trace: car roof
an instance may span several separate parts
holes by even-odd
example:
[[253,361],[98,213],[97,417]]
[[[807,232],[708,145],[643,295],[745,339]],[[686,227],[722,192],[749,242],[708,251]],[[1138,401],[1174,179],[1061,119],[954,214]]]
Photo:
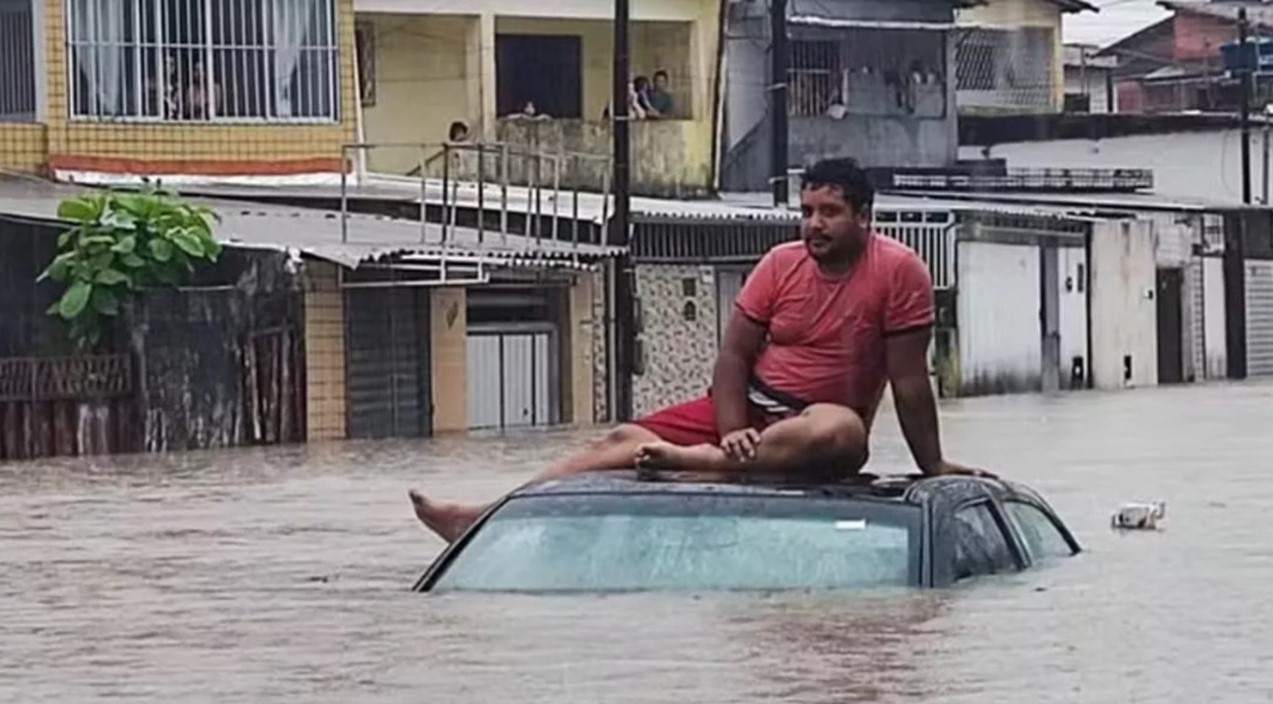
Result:
[[751,477],[729,482],[692,473],[637,470],[608,470],[591,472],[526,485],[511,493],[509,497],[566,497],[574,495],[669,495],[783,496],[804,495],[810,498],[853,499],[919,505],[938,500],[959,502],[964,495],[969,498],[982,497],[988,492],[1002,500],[1019,498],[1042,504],[1041,498],[1030,488],[1010,481],[960,476],[928,477],[917,475],[880,476],[864,474],[842,482],[805,481],[790,477]]

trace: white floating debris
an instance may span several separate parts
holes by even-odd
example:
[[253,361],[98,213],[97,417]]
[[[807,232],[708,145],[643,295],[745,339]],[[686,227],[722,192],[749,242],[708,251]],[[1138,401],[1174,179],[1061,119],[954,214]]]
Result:
[[1153,503],[1127,503],[1120,507],[1113,515],[1111,519],[1111,526],[1116,529],[1129,530],[1157,530],[1159,522],[1165,518],[1166,507],[1164,502],[1155,502]]
[[835,530],[842,531],[865,531],[867,527],[867,521],[863,519],[861,520],[843,520],[835,522]]

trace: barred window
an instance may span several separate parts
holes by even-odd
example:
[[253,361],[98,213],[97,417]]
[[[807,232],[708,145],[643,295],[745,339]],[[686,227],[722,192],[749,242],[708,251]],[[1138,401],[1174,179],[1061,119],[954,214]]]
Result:
[[35,64],[32,4],[31,0],[0,0],[0,122],[28,122],[35,120],[36,106]]
[[789,113],[793,116],[816,116],[824,114],[838,93],[840,81],[840,43],[835,41],[792,40],[790,44],[789,93]]
[[84,119],[216,122],[313,122],[338,120],[338,50],[334,0],[69,0],[68,42],[71,84],[71,117]]

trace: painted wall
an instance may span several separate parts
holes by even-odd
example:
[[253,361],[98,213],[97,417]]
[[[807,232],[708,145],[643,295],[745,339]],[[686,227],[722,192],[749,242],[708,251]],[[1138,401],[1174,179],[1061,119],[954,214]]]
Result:
[[1086,253],[1082,248],[1071,247],[1058,249],[1059,280],[1060,354],[1060,388],[1071,388],[1072,366],[1074,358],[1082,358],[1084,378],[1090,374],[1090,361],[1088,357],[1087,306],[1087,286],[1085,280],[1087,273]]
[[[375,47],[375,104],[363,107],[365,140],[372,143],[427,143],[439,145],[448,139],[448,126],[454,121],[463,121],[473,129],[479,128],[482,110],[479,95],[470,94],[469,84],[477,81],[469,55],[480,51],[479,20],[475,17],[412,15],[363,15],[358,21],[370,23]],[[421,155],[417,147],[384,147],[367,152],[367,167],[373,171],[403,174],[419,166]],[[439,151],[436,147],[427,151],[429,158]]]
[[[1233,204],[1242,203],[1241,138],[1239,130],[1211,131],[1120,137],[1098,140],[1059,140],[1000,144],[989,148],[988,157],[1007,159],[1009,167],[1106,168],[1144,168],[1154,170],[1154,192],[1160,196],[1210,200]],[[1261,158],[1263,138],[1258,129],[1252,133],[1251,154],[1252,190],[1258,200],[1263,193]],[[960,147],[960,158],[973,159],[982,158],[983,148],[979,146]]]
[[429,292],[431,326],[430,337],[431,388],[432,394],[434,431],[438,433],[468,430],[468,411],[467,360],[468,352],[467,329],[467,292],[463,287],[432,288]]
[[[554,0],[550,2],[525,3],[520,0],[355,0],[358,13],[405,13],[439,15],[479,15],[488,14],[527,17],[572,18],[610,21],[613,17],[613,4],[586,0]],[[630,7],[631,19],[641,21],[678,21],[693,20],[697,15],[698,7],[684,0],[633,0]]]
[[[689,400],[706,392],[710,386],[717,352],[717,294],[713,269],[687,265],[639,265],[636,269],[638,296],[641,303],[643,329],[639,337],[644,349],[645,373],[635,376],[633,385],[635,413],[639,416],[668,404]],[[684,294],[687,284],[694,289],[690,295]],[[687,319],[687,305],[692,309],[692,316]]]
[[[1155,251],[1152,224],[1146,222],[1108,220],[1093,223],[1091,275],[1092,341],[1093,345],[1092,376],[1096,389],[1154,386],[1157,382],[1156,300],[1152,297],[1156,287]],[[1124,357],[1131,358],[1131,376],[1125,380]]]
[[960,394],[970,396],[1031,391],[1041,388],[1040,256],[1038,247],[983,242],[965,241],[958,245],[958,276],[959,288],[957,308],[961,387]]
[[1203,295],[1203,324],[1206,355],[1205,371],[1207,379],[1225,379],[1227,375],[1227,331],[1223,261],[1220,257],[1208,257],[1202,261]]
[[139,175],[163,175],[168,182],[198,181],[281,182],[331,181],[340,169],[340,144],[354,141],[356,126],[356,96],[354,76],[354,0],[337,0],[340,47],[340,122],[321,124],[289,125],[103,123],[69,120],[65,0],[41,0],[45,36],[40,59],[47,68],[47,124],[48,162],[59,177],[88,181],[132,180]]

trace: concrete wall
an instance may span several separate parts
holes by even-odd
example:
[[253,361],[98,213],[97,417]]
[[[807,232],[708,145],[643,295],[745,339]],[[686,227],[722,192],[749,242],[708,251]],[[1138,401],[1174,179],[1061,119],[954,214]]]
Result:
[[467,291],[460,287],[430,289],[431,348],[430,357],[434,431],[438,433],[468,430],[467,407]]
[[[1154,170],[1155,194],[1186,199],[1202,199],[1232,204],[1242,204],[1241,139],[1239,130],[1218,130],[1214,131],[1120,137],[1098,140],[1059,140],[1000,144],[989,148],[989,157],[1007,159],[1009,167],[1106,168],[1144,168]],[[1252,189],[1258,201],[1264,190],[1261,162],[1263,138],[1259,130],[1253,130],[1251,147],[1252,161],[1251,165]],[[961,158],[980,159],[984,148],[968,146],[960,149]]]
[[1038,247],[984,242],[961,242],[958,246],[958,277],[959,287],[957,307],[961,396],[1032,391],[1040,389],[1042,350],[1040,320],[1040,256]]
[[[1156,271],[1152,224],[1147,222],[1108,220],[1094,223],[1092,237],[1092,277],[1091,291],[1093,359],[1092,376],[1096,388],[1113,389],[1135,386],[1155,386],[1158,378],[1157,360]],[[1131,359],[1131,376],[1125,379],[1124,357]]]
[[[454,121],[463,121],[473,129],[479,128],[482,115],[481,96],[469,93],[469,84],[479,82],[473,76],[474,67],[468,57],[481,51],[477,33],[479,19],[475,17],[414,15],[363,15],[358,21],[370,24],[375,47],[375,103],[363,108],[364,132],[371,143],[441,143],[447,140],[449,125]],[[417,148],[397,147],[367,151],[367,168],[382,172],[404,174],[420,164],[421,154]],[[437,148],[427,151],[430,157]]]
[[1089,112],[1093,114],[1101,114],[1113,112],[1117,112],[1117,93],[1115,90],[1115,103],[1112,110],[1108,100],[1107,83],[1108,69],[1101,69],[1089,67],[1085,69],[1075,66],[1065,66],[1064,71],[1064,94],[1081,94],[1089,96]]
[[347,436],[346,413],[346,349],[344,297],[339,285],[337,265],[310,260],[306,264],[304,307],[304,326],[306,362],[307,441],[340,440]]

